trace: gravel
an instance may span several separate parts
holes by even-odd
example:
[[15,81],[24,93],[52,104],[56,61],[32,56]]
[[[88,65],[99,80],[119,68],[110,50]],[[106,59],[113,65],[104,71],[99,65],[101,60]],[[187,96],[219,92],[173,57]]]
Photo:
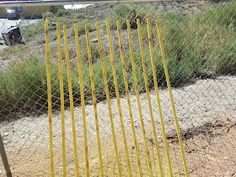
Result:
[[[222,76],[215,79],[198,80],[193,84],[178,88],[173,88],[173,93],[182,131],[187,131],[193,128],[201,127],[208,123],[212,123],[218,120],[225,121],[236,122],[236,77],[232,76]],[[48,172],[47,168],[48,156],[48,118],[46,114],[36,117],[26,117],[10,122],[5,121],[0,123],[0,128],[8,154],[14,168],[15,172],[22,172],[29,174],[38,172],[43,174]],[[105,140],[111,140],[111,135],[108,109],[105,100],[97,105],[98,111],[99,123],[102,140],[102,144],[108,148],[112,145]],[[175,130],[167,89],[160,90],[164,117],[167,131],[169,137],[173,137]],[[87,121],[87,125],[90,143],[89,142],[90,149],[97,148],[94,144],[96,136],[93,105],[86,105]],[[59,113],[54,113],[53,120],[54,150],[59,153],[61,150],[61,122]],[[148,139],[152,140],[151,124],[146,96],[146,94],[141,94],[141,101],[144,123],[145,123]],[[83,132],[81,107],[76,107],[75,111],[77,135],[80,148],[83,143]],[[125,127],[128,139],[132,137],[128,110],[127,109],[127,102],[125,98],[121,98],[121,104]],[[117,108],[117,100],[112,98],[111,102],[116,131],[118,138],[118,142],[121,141],[121,131],[119,121],[119,116]],[[66,135],[68,152],[72,152],[71,120],[69,110],[65,110],[66,120]],[[132,105],[135,125],[139,139],[142,138],[135,96],[131,96]],[[151,100],[153,107],[154,116],[158,137],[161,138],[158,113],[155,94],[152,90],[151,95]],[[37,169],[31,168],[32,165],[36,165]],[[129,143],[131,146],[132,142],[130,139]],[[23,166],[18,164],[26,164]]]

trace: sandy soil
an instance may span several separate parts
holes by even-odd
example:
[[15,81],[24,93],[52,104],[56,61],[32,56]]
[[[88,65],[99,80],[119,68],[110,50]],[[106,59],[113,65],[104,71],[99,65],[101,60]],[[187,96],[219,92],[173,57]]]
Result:
[[[187,159],[189,165],[191,176],[234,176],[236,172],[235,170],[236,140],[235,142],[236,129],[235,125],[236,119],[236,77],[224,76],[214,79],[198,80],[195,84],[173,89],[180,124],[182,129]],[[48,135],[48,119],[46,114],[36,117],[26,117],[10,122],[7,121],[0,123],[0,128],[4,141],[11,166],[14,176],[49,176]],[[114,155],[110,128],[109,115],[106,102],[100,102],[98,105],[99,124],[101,132],[103,155],[105,169],[105,173],[109,176],[114,176],[116,173],[115,157]],[[173,164],[174,164],[176,176],[181,176],[182,172],[178,148],[176,141],[175,132],[167,89],[164,89],[160,91],[164,117],[172,154]],[[98,172],[98,166],[97,149],[95,128],[93,106],[89,104],[86,108],[89,139],[89,150],[91,170],[92,176],[97,176]],[[53,122],[53,126],[55,161],[55,169],[58,177],[62,170],[61,153],[61,122],[59,113],[54,113]],[[146,129],[153,165],[157,164],[151,129],[151,124],[146,96],[146,94],[141,94],[141,101],[144,121]],[[66,109],[66,135],[68,176],[73,176],[74,172],[73,148],[72,145],[70,112]],[[134,148],[126,99],[121,99],[122,110],[132,162],[133,171],[137,171]],[[81,171],[84,175],[85,168],[83,146],[83,136],[82,115],[80,107],[75,107],[77,134]],[[137,107],[136,96],[131,96],[132,105],[136,129],[138,136],[141,157],[145,175],[147,171],[146,160]],[[112,99],[112,108],[116,131],[122,163],[122,168],[125,173],[127,169],[124,157],[123,146],[116,99]],[[165,165],[164,149],[162,143],[155,93],[151,91],[151,98],[156,126],[158,134],[161,152]],[[0,161],[0,177],[4,174],[3,166]],[[157,174],[157,169],[154,173]]]
[[196,177],[202,176],[207,177],[213,177],[217,176],[226,177],[236,177],[236,168],[235,170],[236,162],[236,143],[235,139],[236,133],[236,124],[229,123],[217,122],[214,126],[204,133],[200,133],[199,135],[194,136],[186,141],[185,140],[185,144],[187,155],[187,159],[190,171],[191,176]]

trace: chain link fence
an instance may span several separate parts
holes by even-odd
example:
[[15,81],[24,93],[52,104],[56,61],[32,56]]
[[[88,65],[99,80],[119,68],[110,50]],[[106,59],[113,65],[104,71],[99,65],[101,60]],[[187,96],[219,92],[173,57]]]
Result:
[[[0,79],[0,130],[8,157],[13,176],[50,176],[50,170],[48,104],[46,66],[44,21],[48,20],[49,28],[50,61],[52,101],[52,133],[54,156],[54,176],[76,176],[77,169],[81,176],[99,176],[101,169],[97,141],[97,130],[99,126],[104,176],[122,176],[129,176],[129,168],[134,176],[138,176],[141,168],[142,176],[150,176],[150,170],[147,157],[146,144],[149,150],[153,176],[160,176],[160,172],[156,147],[157,143],[152,130],[155,130],[159,147],[164,176],[169,176],[169,166],[165,148],[162,125],[160,120],[161,112],[164,120],[165,130],[173,172],[173,176],[185,176],[171,104],[162,59],[156,24],[158,20],[162,35],[168,63],[168,68],[173,95],[180,126],[187,164],[190,176],[235,176],[236,156],[235,126],[236,116],[236,3],[232,1],[163,1],[161,2],[114,3],[98,3],[77,9],[75,4],[67,10],[61,6],[51,7],[45,6],[36,8],[24,5],[20,8],[8,8],[8,12],[1,8],[0,12],[8,15],[0,19],[0,32],[6,34],[6,30],[13,26],[20,26],[22,39],[19,45],[15,39],[19,37],[19,33],[8,34],[8,38],[13,41],[12,46],[7,46],[5,37],[0,38]],[[0,160],[0,177],[5,175],[3,164]],[[18,10],[20,15],[19,20],[10,20]],[[140,122],[140,114],[143,120],[146,135],[143,139],[143,128]],[[130,157],[130,169],[127,163],[127,150]],[[160,95],[160,108],[157,100],[156,93]],[[91,86],[91,77],[94,81],[94,91]],[[92,78],[90,64],[94,65]],[[117,149],[114,148],[114,136],[116,139]],[[103,67],[107,68],[105,80]],[[127,147],[124,142],[124,132],[126,136]],[[95,101],[97,108],[97,116],[94,107]],[[140,94],[140,106],[137,98]],[[96,126],[96,115],[98,119],[98,126]],[[139,155],[140,161],[140,167],[137,161]],[[11,15],[10,10],[16,10]],[[75,161],[78,155],[78,165]],[[136,142],[133,140],[136,133]],[[72,73],[68,73],[69,67]],[[69,81],[71,76],[71,86]],[[159,91],[156,87],[158,83]]]

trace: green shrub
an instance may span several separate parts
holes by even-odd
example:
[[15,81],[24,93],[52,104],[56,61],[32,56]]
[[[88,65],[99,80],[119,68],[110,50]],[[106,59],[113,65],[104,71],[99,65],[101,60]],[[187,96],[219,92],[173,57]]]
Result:
[[[208,77],[210,72],[214,75],[231,74],[236,74],[236,62],[235,58],[236,50],[236,35],[235,30],[230,24],[234,22],[236,18],[235,13],[231,8],[236,9],[235,3],[228,3],[204,13],[185,16],[178,13],[169,12],[161,14],[159,18],[162,23],[162,27],[164,34],[164,39],[168,61],[168,67],[172,86],[179,86],[187,83],[192,79],[199,77]],[[13,62],[4,70],[0,71],[0,109],[4,111],[35,110],[40,110],[47,107],[47,87],[44,61],[37,58],[33,58],[23,61]],[[100,101],[105,99],[105,95],[102,78],[102,72],[99,59],[99,55],[97,43],[91,44],[92,52],[92,58],[94,66],[94,76],[97,100]],[[92,92],[91,91],[88,61],[87,54],[85,36],[83,35],[81,39],[81,55],[83,63],[83,74],[86,94],[85,95],[87,101],[91,99]],[[58,66],[52,63],[51,70],[53,101],[54,108],[60,107],[59,91]],[[141,93],[145,91],[140,52],[137,44],[133,45],[135,53],[134,54],[137,67],[137,78],[139,82],[139,89]],[[166,86],[163,67],[159,50],[158,45],[155,45],[155,64],[157,72],[158,82],[161,87]],[[122,67],[118,49],[114,48],[117,76],[120,92],[125,93],[124,82],[122,72]],[[79,104],[78,98],[80,97],[79,91],[78,72],[77,63],[73,61],[71,68],[73,75],[73,93],[75,97],[76,104]],[[104,61],[107,68],[108,85],[110,90],[111,97],[115,97],[115,92],[112,71],[109,56],[106,56]],[[128,52],[125,56],[129,87],[132,93],[134,90],[134,85],[132,77],[132,70]],[[126,6],[118,9],[115,13],[124,18],[131,9],[130,18],[134,17],[136,9],[131,6]],[[68,103],[68,90],[66,72],[64,70],[64,84],[66,105]],[[149,51],[146,40],[144,40],[145,60],[149,65],[150,61]],[[147,70],[150,89],[153,89],[153,82],[151,68],[148,64]],[[79,26],[80,34],[84,34],[84,24],[89,24],[89,31],[94,31],[94,25],[84,21],[83,25]],[[142,24],[143,38],[147,38],[146,26]],[[14,48],[8,48],[9,52],[16,52],[22,49]],[[154,38],[157,31],[153,30]],[[133,43],[138,43],[136,38]],[[224,19],[226,15],[230,18]],[[124,8],[124,12],[120,10]]]
[[86,18],[85,14],[81,13],[76,13],[76,18],[79,19],[86,19]]
[[[111,24],[111,29],[116,29],[116,21],[119,20],[121,21],[121,25],[122,29],[126,29],[127,27],[125,21],[127,19],[129,19],[131,23],[131,28],[135,29],[137,28],[137,24],[136,23],[137,19],[140,19],[141,23],[145,20],[145,18],[149,16],[150,8],[149,10],[145,8],[139,8],[138,6],[131,4],[120,4],[116,6],[115,5],[113,13],[111,15],[108,19],[109,21],[110,26]],[[154,11],[151,11],[153,16],[155,14]]]
[[46,12],[42,14],[42,18],[45,19],[51,18],[55,16],[54,15],[52,12]]
[[78,25],[79,33],[80,34],[85,34],[85,24],[87,27],[89,32],[95,31],[96,30],[95,26],[96,25],[91,23],[87,20],[85,20],[77,24]]
[[235,28],[236,24],[236,3],[232,1],[233,2],[225,3],[227,4],[222,4],[208,11],[204,14],[199,16],[198,18],[199,22],[204,22],[211,21],[211,23],[216,23],[225,26],[233,25]]
[[[173,75],[172,80],[175,80],[179,83],[188,81],[185,79],[205,75],[205,72],[213,73],[214,75],[227,74],[235,74],[236,72],[235,66],[236,34],[234,29],[230,24],[236,20],[236,3],[227,3],[209,11],[201,14],[186,16],[180,14],[172,13],[163,14],[161,19],[164,25],[166,50],[168,55],[170,66],[171,67],[176,66],[178,71],[171,75]],[[180,80],[173,77],[179,78],[175,75],[182,75]],[[173,70],[170,68],[170,74]]]
[[1,71],[0,76],[1,80],[0,87],[1,102],[0,100],[1,109],[5,107],[5,110],[12,111],[12,112],[16,109],[23,108],[27,110],[31,109],[35,109],[39,106],[40,107],[45,103],[46,95],[45,91],[47,87],[46,88],[46,83],[45,68],[43,64],[40,60],[34,58],[31,60],[27,60],[21,63],[17,62],[13,62],[9,65],[7,69],[3,71]]
[[36,37],[38,36],[36,35],[43,34],[44,30],[44,21],[40,21],[38,24],[27,26],[27,28],[24,28],[22,31],[22,35],[24,40],[29,40]]
[[70,15],[72,13],[70,11],[63,8],[59,8],[57,11],[56,15],[59,17]]
[[137,10],[135,5],[129,4],[121,4],[119,5],[114,8],[114,12],[113,14],[116,18],[120,17],[118,18],[123,18],[123,19],[127,18],[131,20],[131,21],[135,20],[135,19],[137,15]]

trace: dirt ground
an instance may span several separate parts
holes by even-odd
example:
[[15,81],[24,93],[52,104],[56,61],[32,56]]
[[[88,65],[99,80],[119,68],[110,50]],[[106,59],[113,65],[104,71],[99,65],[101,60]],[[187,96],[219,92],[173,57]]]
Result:
[[225,177],[236,177],[236,167],[235,169],[236,163],[236,138],[235,140],[236,132],[236,124],[228,123],[218,122],[207,132],[194,136],[186,141],[185,142],[186,151],[188,164],[189,164],[190,174],[192,176],[214,177],[218,176]]
[[[222,177],[230,177],[236,175],[236,138],[236,105],[236,77],[225,76],[214,79],[198,80],[196,83],[182,87],[173,89],[173,92],[182,131],[187,160],[191,176],[209,177],[213,176]],[[5,145],[12,171],[14,176],[22,177],[49,176],[48,131],[48,119],[46,114],[36,117],[26,117],[10,122],[6,121],[0,123],[0,129],[3,136]],[[98,105],[99,126],[101,133],[104,167],[106,176],[116,176],[117,172],[108,111],[106,102],[100,102]],[[177,141],[167,89],[164,89],[160,91],[164,116],[168,138],[170,145],[172,161],[174,168],[175,176],[183,176],[183,170]],[[91,176],[98,176],[98,160],[93,105],[86,105],[87,121],[87,125],[89,141],[89,151]],[[141,103],[143,115],[152,162],[154,175],[158,176],[157,164],[149,111],[146,96],[146,94],[141,94]],[[54,113],[53,120],[53,126],[55,165],[55,173],[57,177],[62,173],[61,140],[61,122],[59,113]],[[138,175],[135,153],[130,124],[129,115],[127,108],[127,102],[125,98],[121,98],[121,102],[125,128],[128,142],[128,148],[131,155],[132,167],[134,176]],[[139,150],[144,177],[148,175],[145,152],[137,108],[136,96],[131,96],[132,107],[134,118],[134,122],[138,136]],[[82,118],[81,107],[76,107],[75,111],[80,170],[81,174],[85,175],[85,168],[83,134]],[[111,103],[121,161],[123,175],[127,175],[127,169],[122,138],[116,99],[112,99]],[[70,112],[66,109],[66,139],[68,176],[74,176],[74,167]],[[168,171],[162,139],[155,93],[151,91],[151,99],[155,122],[162,160],[166,176]],[[4,171],[3,166],[0,161],[0,176],[4,176]]]
[[[195,177],[232,177],[236,176],[236,168],[235,170],[236,160],[235,158],[236,154],[236,143],[235,139],[236,133],[236,125],[232,124],[218,123],[208,131],[192,137],[190,139],[184,140],[184,143],[189,170],[190,176]],[[27,160],[23,158],[16,163],[14,162],[17,156],[29,153],[29,149],[22,149],[20,153],[12,154],[11,152],[9,155],[9,159],[11,163],[12,169],[14,176],[19,177],[23,176],[28,177],[35,176],[49,176],[49,161],[47,152],[43,151],[39,153],[39,149],[35,152],[31,152],[32,157]],[[176,176],[184,176],[179,163],[181,162],[179,155],[178,145],[175,141],[173,142],[170,141],[170,146],[172,150],[172,158],[175,164],[176,164],[175,169]],[[117,175],[115,165],[115,156],[109,153],[110,155],[106,154],[105,162],[104,166],[106,166],[105,171],[107,176],[113,176]],[[68,160],[68,176],[74,176],[73,162],[72,160]],[[98,159],[92,155],[90,162],[92,167],[98,166]],[[56,176],[60,176],[58,175],[61,174],[62,168],[60,163],[55,163],[58,165],[56,169]],[[93,176],[97,176],[98,172],[97,168],[92,168],[91,172]],[[132,164],[135,165],[136,163],[134,152],[131,149],[132,159]],[[85,174],[85,168],[84,170],[85,163],[81,162],[80,165],[82,170],[82,174]],[[149,144],[152,152],[154,151],[154,144]],[[142,162],[146,168],[145,157],[141,157],[144,158]],[[137,172],[137,167],[132,169],[136,176],[135,169]],[[4,177],[3,170],[0,175]],[[109,155],[112,157],[109,162]],[[56,160],[61,159],[56,156]],[[122,175],[127,175],[126,171]],[[162,151],[164,151],[162,145],[161,147]],[[167,166],[163,169],[168,169]],[[168,170],[166,170],[167,174]]]

